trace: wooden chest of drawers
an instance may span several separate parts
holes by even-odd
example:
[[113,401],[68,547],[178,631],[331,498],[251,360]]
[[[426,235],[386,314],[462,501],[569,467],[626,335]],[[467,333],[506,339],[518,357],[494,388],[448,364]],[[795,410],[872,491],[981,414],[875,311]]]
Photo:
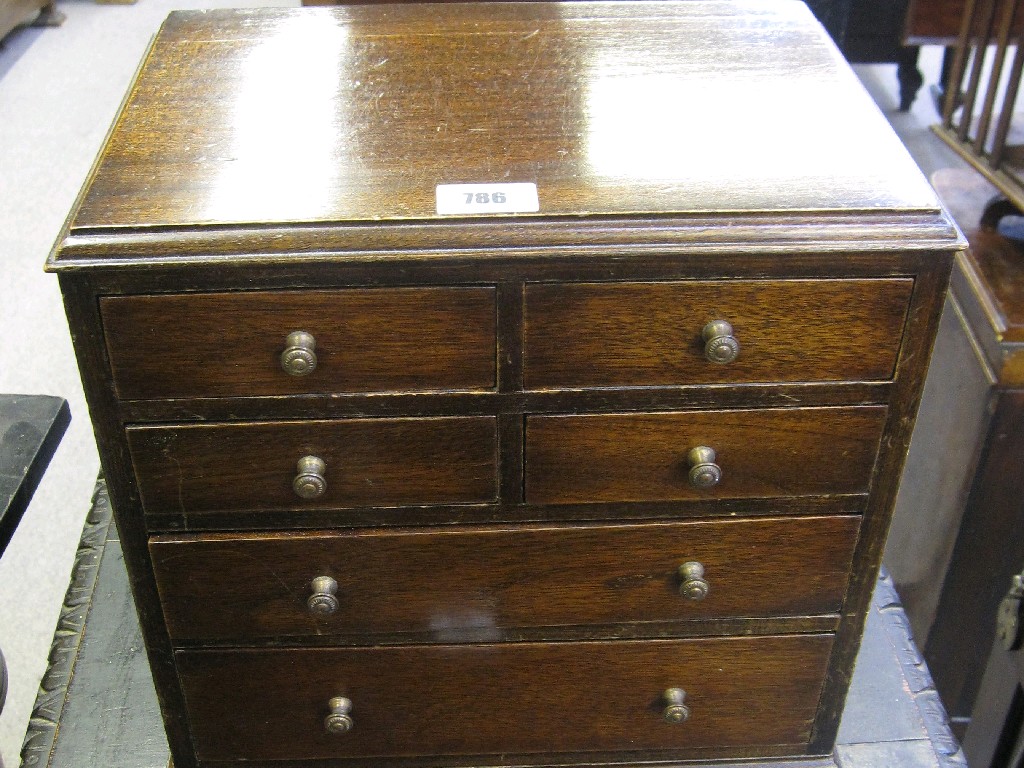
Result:
[[[898,142],[801,2],[744,2],[428,5],[173,14],[157,38],[50,262],[61,284],[176,767],[258,766],[553,766],[813,757],[831,753],[958,236]],[[454,212],[441,204],[447,184],[460,184]]]

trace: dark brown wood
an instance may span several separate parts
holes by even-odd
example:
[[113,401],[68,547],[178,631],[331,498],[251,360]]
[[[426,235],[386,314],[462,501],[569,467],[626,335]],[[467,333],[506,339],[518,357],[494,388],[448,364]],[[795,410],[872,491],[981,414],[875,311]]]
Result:
[[[239,396],[350,392],[486,389],[495,387],[495,296],[493,288],[400,289],[106,297],[100,303],[115,385],[121,399],[142,399],[205,396]],[[315,336],[317,365],[310,375],[292,376],[283,371],[280,360],[288,334],[301,329]]]
[[[642,386],[779,381],[883,380],[892,377],[912,285],[910,280],[865,280],[857,281],[749,281],[528,285],[525,300],[525,379],[527,388]],[[741,346],[738,360],[725,364],[708,362],[701,333],[706,323],[721,319],[730,323]]]
[[997,605],[1008,587],[1010,575],[1019,571],[1024,558],[1024,547],[1018,534],[1024,524],[1024,474],[1020,470],[1020,458],[1024,453],[1024,391],[1004,392],[998,399],[990,433],[980,461],[974,489],[967,505],[937,611],[944,618],[937,620],[924,648],[924,655],[935,677],[947,709],[954,718],[969,717],[977,696],[982,671],[994,638],[994,619]]
[[1014,359],[1019,348],[1015,346],[1024,340],[1024,245],[999,235],[992,220],[985,216],[987,208],[999,197],[999,190],[978,173],[966,166],[939,170],[932,178],[937,190],[970,241],[971,249],[960,256],[961,268],[957,273],[962,284],[957,291],[966,310],[972,309],[968,304],[978,304],[986,315],[970,319],[987,358],[1000,382],[1010,385],[1024,384],[1024,365]]
[[[822,409],[775,409],[644,414],[528,417],[526,433],[526,499],[531,503],[613,502],[711,498],[718,499],[768,496],[866,492],[887,413],[884,407]],[[696,446],[712,447],[722,470],[722,480],[713,488],[696,488],[689,483],[687,453]]]
[[964,739],[964,752],[973,768],[1017,768],[1024,757],[1024,669],[1020,650],[1008,651],[997,640],[992,647],[981,679],[977,704],[972,713],[971,722]]
[[[951,355],[948,350],[932,363],[936,380],[925,387],[943,391],[939,402],[923,403],[920,417],[933,459],[922,463],[913,459],[926,448],[912,448],[911,467],[918,463],[916,477],[905,478],[905,486],[922,481],[932,485],[896,522],[897,548],[910,532],[907,524],[916,519],[918,547],[933,550],[914,564],[886,555],[914,623],[915,636],[923,649],[958,737],[965,740],[972,728],[973,712],[981,703],[977,693],[991,645],[996,608],[1010,577],[1024,562],[1024,548],[1017,533],[1023,511],[1018,456],[1023,447],[1015,432],[1022,426],[1024,351],[1020,342],[1024,302],[1017,296],[1024,281],[1019,249],[996,232],[993,218],[983,215],[998,191],[966,163],[937,172],[932,178],[938,191],[971,240],[971,252],[959,255],[952,292],[957,308],[958,353]],[[928,503],[929,493],[944,493],[943,510]],[[949,432],[946,440],[934,440],[935,432]],[[942,371],[960,366],[957,374],[941,376]],[[943,406],[947,397],[958,401],[952,409]],[[993,701],[984,704],[991,713]]]
[[82,384],[88,400],[100,458],[119,537],[123,546],[123,556],[140,625],[146,641],[145,647],[168,741],[171,745],[175,768],[196,768],[197,764],[191,749],[182,746],[191,742],[190,730],[169,636],[167,632],[147,548],[148,536],[140,505],[133,471],[125,442],[123,423],[117,419],[117,407],[108,367],[100,361],[105,361],[105,345],[99,313],[96,288],[86,276],[72,281],[61,275],[60,286],[70,327],[76,329],[72,337],[82,376]]
[[[235,639],[241,641],[305,635],[414,633],[444,642],[500,640],[506,628],[704,620],[709,618],[791,616],[836,613],[842,605],[859,521],[856,516],[594,526],[502,528],[338,534],[221,535],[153,538],[150,545],[169,631],[174,639]],[[306,607],[312,578],[323,575],[337,579],[339,610],[327,617],[314,617]],[[679,566],[688,561],[702,562],[711,590],[703,601],[687,600],[679,594]]]
[[[804,9],[749,9],[745,28],[718,23],[721,5],[652,15],[625,4],[570,7],[514,3],[493,7],[467,4],[454,11],[404,4],[383,15],[374,6],[220,14],[217,36],[210,35],[207,22],[184,13],[169,17],[157,45],[176,47],[173,68],[154,56],[144,65],[74,223],[74,229],[276,221],[316,222],[436,218],[434,185],[486,179],[538,182],[545,215],[664,213],[703,210],[834,210],[930,207],[933,195],[907,155],[894,143],[848,142],[841,175],[835,175],[835,127],[852,137],[880,133],[867,96],[850,87],[831,87],[843,62],[832,54],[831,42]],[[769,157],[732,122],[688,121],[686,141],[701,154],[662,152],[655,147],[676,146],[684,93],[694,100],[724,96],[733,105],[748,99],[795,110],[785,130],[772,131]],[[471,61],[458,58],[451,48],[429,44],[432,36],[476,33],[480,53]],[[637,80],[630,61],[660,61],[658,90],[677,93],[677,99],[656,98],[650,81]],[[274,78],[248,79],[261,60],[253,58],[252,40],[264,36],[276,42],[260,54],[274,64]],[[830,85],[816,90],[814,100],[792,94],[785,82],[804,75]],[[730,93],[693,91],[696,84],[719,78],[728,71]],[[324,125],[298,145],[283,140],[291,127]],[[718,164],[697,161],[729,154],[732,172],[721,175]],[[702,39],[705,49],[679,50],[679,39]],[[325,68],[359,74],[343,82],[324,74]],[[305,23],[322,30],[315,46],[308,45]],[[749,27],[758,28],[766,46],[750,45]],[[155,125],[161,126],[159,139],[139,142]],[[905,183],[880,185],[877,179],[898,177]],[[349,29],[366,42],[352,46]],[[720,55],[706,57],[707,45]]]
[[[180,652],[178,660],[201,759],[259,759],[535,753],[586,750],[651,750],[681,757],[695,747],[740,747],[753,744],[795,744],[807,738],[809,720],[815,709],[831,636],[803,636],[605,643],[532,644],[390,648]],[[340,737],[324,733],[323,721],[332,696],[351,698],[356,727]],[[689,722],[673,727],[662,719],[662,692],[672,686],[685,687],[694,714]]]
[[[492,417],[389,419],[188,425],[168,427],[132,427],[126,432],[146,512],[178,511],[184,513],[219,510],[274,511],[317,508],[487,502],[497,499],[496,420]],[[299,498],[291,487],[299,458],[310,455],[321,458],[326,465],[326,491],[316,499]]]
[[[906,24],[906,35],[913,42],[923,44],[954,44],[960,32],[967,0],[910,0]],[[1012,31],[1015,37],[1024,32],[1024,19],[1017,19]]]
[[914,637],[923,646],[930,632],[977,465],[978,454],[989,425],[988,405],[993,382],[959,302],[951,292],[947,299],[898,496],[883,560],[899,591]]
[[[290,510],[286,516],[288,528],[294,530],[313,530],[322,528],[349,529],[371,526],[394,527],[429,525],[570,522],[642,520],[673,520],[702,518],[795,516],[800,515],[858,515],[863,512],[868,494],[728,499],[700,499],[648,502],[591,503],[548,505],[515,504],[503,497],[501,503],[403,507],[371,507],[305,510]],[[212,531],[229,529],[272,530],[281,529],[281,516],[251,511],[230,512],[218,509],[207,512],[194,512],[187,515],[177,512],[146,515],[147,526],[153,532],[196,531]]]
[[[953,253],[961,242],[923,177],[852,79],[831,43],[802,4],[765,2],[752,9],[706,2],[460,4],[175,14],[159,34],[48,266],[59,271],[176,768],[205,768],[265,740],[283,765],[295,765],[322,748],[280,719],[288,739],[264,727],[263,707],[286,719],[303,710],[288,703],[310,679],[334,687],[346,658],[381,658],[357,674],[390,676],[429,739],[415,745],[430,756],[383,754],[408,728],[362,737],[377,756],[337,759],[371,768],[397,762],[459,765],[645,763],[679,759],[810,758],[831,753]],[[565,604],[607,605],[553,587],[491,646],[451,646],[380,611],[388,631],[171,642],[155,580],[149,538],[229,540],[303,541],[299,528],[334,541],[448,541],[494,533],[472,558],[488,552],[507,595],[527,580],[517,556],[536,564],[530,577],[551,585],[562,546],[510,543],[534,526],[586,537],[599,562],[614,557],[609,541],[659,527],[705,530],[778,525],[777,551],[821,552],[847,547],[803,583],[838,612],[735,616],[697,621],[653,618],[545,626]],[[797,303],[810,327],[832,313],[842,344],[811,335],[833,361],[812,378],[814,351],[788,335],[789,348],[756,378],[564,384],[556,391],[528,380],[538,317],[523,292],[578,282],[615,293],[613,283],[754,284],[742,309],[792,329],[776,302]],[[431,296],[422,313],[365,307],[366,348],[397,316],[408,339],[370,354],[381,379],[344,380],[370,361],[332,370],[333,342],[323,348],[326,369],[341,385],[278,390],[246,372],[211,390],[201,366],[183,375],[189,355],[187,330],[210,295],[248,313],[218,312],[227,328],[265,327],[294,298],[318,309],[299,319],[330,318],[342,296]],[[579,663],[559,663],[560,652],[601,671],[600,707],[613,706],[609,674],[632,680],[623,697],[657,697],[635,687],[658,667],[645,653],[654,648],[711,648],[700,686],[721,685],[733,709],[722,732],[695,716],[697,739],[671,750],[613,725],[573,727],[531,690],[585,694]],[[683,418],[712,427],[725,423],[735,440],[777,449],[760,467],[738,466],[739,447],[722,449],[726,481],[748,478],[744,493],[664,493]],[[456,181],[536,182],[541,210],[519,215],[442,217],[435,212],[435,184]],[[532,445],[536,426],[621,420],[674,426],[618,435],[595,429],[586,450],[558,466]],[[326,497],[305,507],[287,494],[297,458],[323,446],[330,448]],[[454,585],[437,627],[477,606],[443,545],[430,553],[438,586]],[[134,349],[156,311],[132,312],[115,332],[99,308],[167,305],[180,301],[168,336]],[[540,718],[543,727],[508,728],[478,729],[493,699]],[[591,479],[599,457],[612,455],[630,493],[602,498]],[[772,556],[742,541],[720,556],[729,568],[762,568]],[[608,302],[608,313],[676,317],[673,302]],[[734,110],[741,102],[783,117],[752,134]],[[604,319],[548,345],[571,358]],[[772,697],[800,688],[796,715],[744,681],[768,680]],[[847,535],[788,535],[816,515],[823,531],[857,527]],[[511,672],[509,685],[498,685],[475,660],[487,656]],[[661,469],[625,447],[652,436]],[[462,673],[442,674],[437,654],[468,660]],[[798,302],[770,287],[815,281]],[[382,582],[416,576],[374,561]],[[532,499],[534,477],[546,478],[554,495]],[[260,352],[268,376],[276,373],[276,347]],[[161,562],[169,580],[187,577],[170,557]],[[183,682],[200,707],[185,717]],[[407,610],[432,599],[429,581]],[[770,610],[781,593],[758,601],[761,614]],[[836,568],[852,563],[842,587]],[[572,367],[598,369],[581,357]]]
[[943,306],[943,298],[948,285],[952,254],[946,254],[945,264],[923,272],[917,278],[908,314],[928,331],[906,335],[897,365],[893,397],[879,450],[869,498],[865,510],[861,534],[855,553],[851,584],[834,647],[810,746],[816,752],[834,742],[842,711],[842,704],[851,679],[853,663],[860,646],[863,624],[858,618],[868,609],[874,584],[879,574],[886,535],[891,519],[927,370]]

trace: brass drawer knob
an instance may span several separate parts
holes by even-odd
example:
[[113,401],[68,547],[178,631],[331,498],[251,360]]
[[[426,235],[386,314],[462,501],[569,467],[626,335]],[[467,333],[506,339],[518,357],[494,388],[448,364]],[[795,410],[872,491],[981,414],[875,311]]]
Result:
[[351,731],[354,726],[354,722],[350,714],[352,707],[352,703],[350,699],[343,697],[334,697],[329,700],[328,705],[330,712],[325,718],[324,725],[326,732],[330,734],[343,734]]
[[317,357],[315,352],[316,342],[313,335],[304,331],[294,331],[287,336],[285,348],[280,357],[281,367],[288,374],[294,376],[304,376],[312,372],[317,367]]
[[296,495],[304,499],[317,499],[325,494],[327,486],[325,476],[326,465],[324,461],[318,457],[309,455],[300,459],[297,464],[297,474],[293,481],[293,489]]
[[709,488],[718,484],[722,478],[722,471],[720,466],[715,463],[716,453],[712,448],[705,446],[696,446],[688,452],[687,459],[690,466],[689,475],[689,483],[696,488]]
[[690,709],[685,703],[686,694],[684,690],[680,688],[669,688],[664,692],[663,697],[666,705],[663,711],[663,716],[666,721],[670,723],[684,723],[690,718]]
[[705,325],[702,331],[702,336],[705,343],[705,358],[711,362],[723,364],[731,363],[738,357],[740,350],[740,344],[733,334],[733,328],[730,323],[724,320],[715,320]]
[[327,616],[336,612],[339,606],[339,602],[336,596],[338,585],[335,579],[328,576],[320,576],[312,580],[312,593],[306,602],[310,613],[321,616]]
[[692,601],[700,601],[707,597],[710,589],[710,584],[704,577],[704,566],[698,561],[689,561],[679,566],[678,572],[681,582],[679,591],[682,596]]

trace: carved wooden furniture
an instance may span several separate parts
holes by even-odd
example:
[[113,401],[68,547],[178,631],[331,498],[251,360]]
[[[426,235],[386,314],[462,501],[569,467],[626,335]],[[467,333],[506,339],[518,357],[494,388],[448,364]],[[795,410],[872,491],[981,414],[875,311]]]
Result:
[[[49,265],[59,275],[176,768],[237,765],[554,765],[831,755],[958,235],[923,178],[804,5],[787,2],[462,4],[173,14],[158,36]],[[739,117],[756,103],[784,117],[752,136]]]
[[[85,527],[50,657],[22,751],[22,765],[43,768],[79,768],[84,764],[111,768],[166,768],[169,756],[151,676],[144,654],[137,653],[144,643],[133,606],[116,530],[112,525],[106,487],[100,482]],[[834,759],[846,766],[884,765],[893,768],[931,764],[947,768],[961,768],[965,765],[927,672],[912,641],[891,580],[882,577],[876,587],[837,739]],[[743,762],[743,768],[763,768],[764,762]]]

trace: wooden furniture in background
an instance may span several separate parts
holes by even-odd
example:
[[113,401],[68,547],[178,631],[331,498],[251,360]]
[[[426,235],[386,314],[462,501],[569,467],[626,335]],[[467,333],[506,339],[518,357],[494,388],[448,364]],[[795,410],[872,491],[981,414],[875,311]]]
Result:
[[1010,578],[1024,560],[1024,544],[1018,534],[1024,524],[1024,474],[1020,469],[1024,432],[1024,248],[996,233],[993,222],[981,222],[984,211],[998,191],[972,168],[942,169],[932,176],[937,191],[970,240],[971,250],[959,257],[922,404],[885,557],[953,725],[959,739],[967,735],[983,671],[993,639],[996,609]]
[[964,743],[964,751],[975,768],[1017,768],[1024,763],[1024,654],[1021,650],[1022,630],[1024,626],[1021,608],[1024,596],[1024,574],[1015,574],[1006,586],[1007,592],[1000,606],[996,626],[996,635],[979,689],[977,703]]
[[919,47],[906,44],[904,36],[907,0],[852,0],[846,31],[839,44],[844,55],[850,63],[896,63],[899,86],[899,110],[909,111],[923,82],[923,77],[917,67]]
[[[1024,152],[1015,133],[1014,112],[1024,66],[1024,47],[1014,43],[1019,33],[1014,31],[1024,19],[1021,0],[977,0],[969,3],[966,7],[950,70],[948,85],[945,90],[941,124],[936,130],[938,135],[991,182],[1020,209],[1024,211]],[[990,46],[994,41],[994,48],[989,56]]]
[[[759,758],[833,766],[834,745],[958,236],[924,179],[810,13],[799,3],[647,2],[413,5],[173,14],[161,30],[49,264],[58,272],[176,768],[310,760],[332,766],[571,764]],[[485,216],[471,211],[508,181],[536,185],[539,204]],[[438,184],[481,183],[453,216],[438,213]],[[757,103],[784,117],[751,134],[746,121]]]

